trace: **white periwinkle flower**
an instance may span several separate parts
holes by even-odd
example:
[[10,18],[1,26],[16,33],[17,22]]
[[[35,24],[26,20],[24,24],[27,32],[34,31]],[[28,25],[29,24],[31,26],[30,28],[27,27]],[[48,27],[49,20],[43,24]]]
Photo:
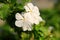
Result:
[[32,25],[24,16],[23,18],[24,14],[22,17],[22,15],[18,13],[17,12],[15,16],[16,18],[15,25],[18,27],[22,27],[24,32],[25,31],[27,30],[30,31],[32,30]]
[[32,30],[32,25],[35,24],[40,24],[38,23],[44,20],[40,17],[40,13],[38,7],[33,5],[32,3],[29,3],[24,6],[24,7],[26,11],[25,13],[21,15],[22,14],[17,13],[15,17],[16,17],[15,25],[18,27],[22,27],[25,32],[27,30],[30,31]]
[[[38,7],[33,5],[32,3],[28,3],[28,4],[26,4],[24,7],[27,13],[29,14],[24,14],[27,15],[28,18],[30,14],[31,18],[28,19],[34,18],[32,19],[32,21],[30,20],[30,22],[35,23],[35,24],[39,24],[40,21],[42,21],[42,18],[40,17],[40,13]],[[33,22],[32,22],[33,21]]]

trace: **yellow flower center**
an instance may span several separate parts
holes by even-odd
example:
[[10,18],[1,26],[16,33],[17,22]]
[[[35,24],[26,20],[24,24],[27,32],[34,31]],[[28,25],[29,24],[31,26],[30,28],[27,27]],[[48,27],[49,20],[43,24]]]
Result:
[[31,8],[30,11],[31,12],[32,12]]

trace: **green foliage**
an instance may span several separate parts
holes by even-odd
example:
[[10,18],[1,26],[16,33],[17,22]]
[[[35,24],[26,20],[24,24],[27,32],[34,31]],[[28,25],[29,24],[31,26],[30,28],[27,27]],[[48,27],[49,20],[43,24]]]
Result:
[[[46,21],[45,22],[41,22],[37,25],[33,25],[33,30],[31,31],[23,31],[22,28],[19,28],[15,26],[15,22],[16,18],[15,20],[15,15],[18,11],[20,13],[24,11],[24,6],[26,3],[32,1],[30,0],[21,0],[21,3],[18,4],[16,1],[18,0],[0,0],[0,19],[5,20],[6,20],[5,26],[4,24],[1,28],[0,26],[0,40],[9,40],[7,39],[12,40],[31,40],[29,39],[36,40],[59,40],[60,38],[58,37],[56,37],[56,33],[54,32],[58,31],[59,33],[60,25],[60,11],[58,9],[48,10],[49,9],[45,10],[40,10],[42,18]],[[48,30],[49,26],[53,26],[54,29],[53,30],[49,30],[49,28]]]
[[1,27],[0,30],[0,40],[19,40],[18,34],[14,32],[14,31],[10,26],[6,24],[6,25],[3,26],[5,27]]
[[56,27],[55,28],[59,27],[60,21],[60,17],[59,19],[60,15],[59,17],[60,13],[59,15],[60,12],[57,12],[60,10],[54,10],[56,9],[52,10],[49,10],[41,11],[42,14],[41,14],[44,19],[46,20],[46,24],[49,25]]
[[9,5],[7,4],[3,4],[1,8],[0,9],[0,17],[3,19],[5,19],[9,13]]
[[14,4],[16,3],[16,0],[7,0],[9,3]]

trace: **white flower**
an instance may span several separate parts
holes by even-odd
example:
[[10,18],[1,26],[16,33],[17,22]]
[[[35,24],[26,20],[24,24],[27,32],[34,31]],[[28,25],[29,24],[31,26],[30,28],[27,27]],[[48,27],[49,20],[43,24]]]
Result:
[[24,16],[27,20],[33,24],[40,24],[38,23],[43,20],[42,19],[40,16],[34,15],[37,17],[35,17],[29,13],[25,13]]
[[17,13],[15,17],[16,17],[15,25],[18,27],[22,27],[24,32],[25,31],[27,30],[30,31],[32,30],[32,24],[26,19],[28,18],[22,17],[25,15],[22,16],[21,14]]
[[15,17],[16,17],[15,25],[18,27],[22,27],[25,32],[27,30],[30,31],[32,30],[32,25],[35,24],[39,24],[40,21],[42,21],[42,17],[41,19],[40,14],[38,7],[33,5],[32,3],[28,3],[28,4],[24,6],[24,7],[26,11],[25,13],[21,15],[22,14],[17,13]]
[[40,13],[38,7],[33,5],[32,3],[29,3],[24,6],[24,7],[27,13],[28,12],[32,12],[38,14],[36,15],[40,15]]
[[[32,20],[30,20],[31,23],[39,24],[40,21],[42,21],[42,18],[40,17],[40,13],[38,7],[33,5],[32,3],[28,3],[27,5],[24,6],[25,9],[26,10],[27,14],[24,14],[27,15],[27,17],[29,17],[29,19],[32,19]],[[29,16],[31,16],[29,17]],[[30,17],[31,17],[31,18]],[[33,18],[33,19],[32,18]],[[32,22],[33,21],[33,22]]]

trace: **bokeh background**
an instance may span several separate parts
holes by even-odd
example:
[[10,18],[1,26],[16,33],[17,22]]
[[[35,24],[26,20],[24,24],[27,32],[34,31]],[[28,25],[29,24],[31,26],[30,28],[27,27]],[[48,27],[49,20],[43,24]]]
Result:
[[[44,28],[42,27],[41,30],[43,30],[44,33],[49,35],[45,39],[42,38],[41,40],[60,40],[60,0],[33,0],[31,1],[35,5],[38,6],[39,9],[40,9],[40,14],[42,18],[45,20],[45,24],[44,25],[45,27]],[[14,29],[10,28],[10,26],[8,25],[7,26],[3,24],[6,24],[5,22],[6,22],[6,20],[2,19],[2,17],[0,17],[0,40],[5,40],[6,39],[6,40],[19,40],[19,35],[17,33],[14,32]],[[46,32],[51,30],[51,35]],[[21,3],[21,0],[17,0],[17,3]],[[46,30],[47,28],[49,29],[47,31],[44,31],[44,30]],[[31,40],[35,40],[32,37]],[[5,1],[5,0],[0,1],[0,2]],[[1,15],[1,11],[0,11],[0,15]],[[0,6],[1,6],[1,3],[0,3]],[[25,40],[25,39],[22,39],[22,40]],[[3,27],[2,25],[4,25]],[[14,25],[12,24],[14,26]],[[19,31],[17,30],[19,32]],[[14,1],[13,2],[14,2]],[[0,9],[1,10],[1,9]],[[7,9],[6,10],[7,10]],[[5,10],[4,11],[5,11]],[[10,17],[9,17],[10,18]],[[9,19],[8,19],[9,20]],[[11,22],[12,23],[12,22]],[[6,26],[6,27],[5,27]],[[51,29],[52,29],[52,30]],[[21,32],[21,31],[20,31]],[[29,40],[30,40],[30,39]]]

